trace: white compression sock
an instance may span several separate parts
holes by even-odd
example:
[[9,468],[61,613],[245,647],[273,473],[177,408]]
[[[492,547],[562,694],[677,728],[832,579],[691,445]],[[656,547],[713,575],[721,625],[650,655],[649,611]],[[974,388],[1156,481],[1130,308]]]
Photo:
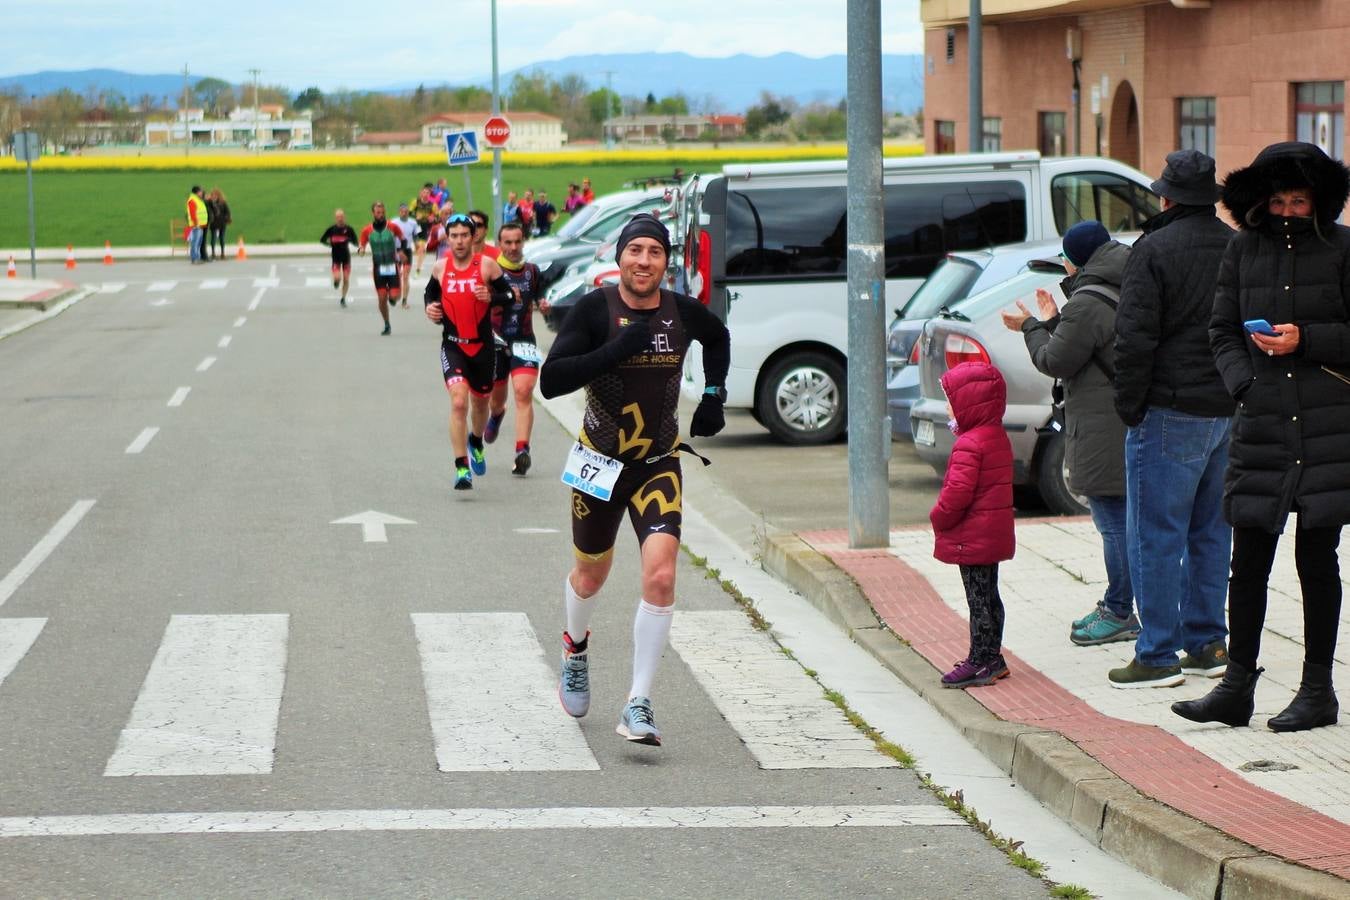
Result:
[[656,670],[668,641],[674,606],[660,607],[641,600],[635,617],[633,630],[634,652],[632,684],[629,697],[650,697],[651,685]]
[[595,596],[584,599],[578,596],[571,584],[570,575],[565,578],[564,596],[565,600],[566,632],[573,639],[574,643],[585,640],[588,630],[590,620],[595,607]]

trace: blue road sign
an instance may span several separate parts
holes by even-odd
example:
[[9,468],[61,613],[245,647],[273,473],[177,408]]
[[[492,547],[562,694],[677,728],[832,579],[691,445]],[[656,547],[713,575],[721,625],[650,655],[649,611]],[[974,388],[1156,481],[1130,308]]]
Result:
[[461,132],[447,132],[444,136],[448,161],[449,165],[465,165],[475,163],[479,160],[479,156],[477,136],[474,131],[463,131]]

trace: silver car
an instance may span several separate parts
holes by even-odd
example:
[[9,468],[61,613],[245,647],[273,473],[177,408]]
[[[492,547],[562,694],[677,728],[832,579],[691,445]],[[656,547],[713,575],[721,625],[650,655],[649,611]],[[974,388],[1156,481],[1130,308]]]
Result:
[[947,401],[940,385],[941,374],[963,361],[985,361],[999,368],[1007,384],[1007,409],[1003,420],[1014,452],[1014,484],[1034,488],[1051,511],[1062,514],[1086,514],[1086,504],[1069,490],[1064,462],[1064,436],[1051,426],[1051,388],[1054,381],[1033,368],[1022,333],[1006,329],[999,314],[1020,300],[1029,309],[1036,309],[1035,291],[1040,287],[1049,291],[1061,307],[1065,300],[1059,283],[1067,274],[1058,259],[1033,262],[1028,269],[999,284],[962,301],[926,323],[918,344],[920,397],[911,410],[911,425],[916,453],[940,472],[944,471],[955,439],[948,429]]

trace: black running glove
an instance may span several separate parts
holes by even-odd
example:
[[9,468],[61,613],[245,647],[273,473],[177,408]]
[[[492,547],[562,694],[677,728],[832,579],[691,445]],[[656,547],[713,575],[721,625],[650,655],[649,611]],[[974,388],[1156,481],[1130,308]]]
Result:
[[650,350],[652,341],[650,325],[646,318],[632,318],[622,329],[616,339],[611,342],[612,352],[611,359],[614,365],[636,354]]
[[724,427],[725,423],[723,407],[723,402],[715,396],[704,394],[692,417],[689,434],[693,437],[710,437],[719,433]]

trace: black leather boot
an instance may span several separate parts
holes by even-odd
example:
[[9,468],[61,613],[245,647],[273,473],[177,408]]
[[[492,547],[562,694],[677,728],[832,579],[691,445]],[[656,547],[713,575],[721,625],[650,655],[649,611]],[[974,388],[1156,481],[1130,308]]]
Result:
[[1262,668],[1249,669],[1230,657],[1222,680],[1207,696],[1194,700],[1176,702],[1170,707],[1175,714],[1195,722],[1217,722],[1235,727],[1247,726],[1254,711],[1254,693]]
[[1290,732],[1301,731],[1335,724],[1338,719],[1338,703],[1332,684],[1331,667],[1305,662],[1300,686],[1293,701],[1280,713],[1269,720],[1268,727],[1275,732]]

